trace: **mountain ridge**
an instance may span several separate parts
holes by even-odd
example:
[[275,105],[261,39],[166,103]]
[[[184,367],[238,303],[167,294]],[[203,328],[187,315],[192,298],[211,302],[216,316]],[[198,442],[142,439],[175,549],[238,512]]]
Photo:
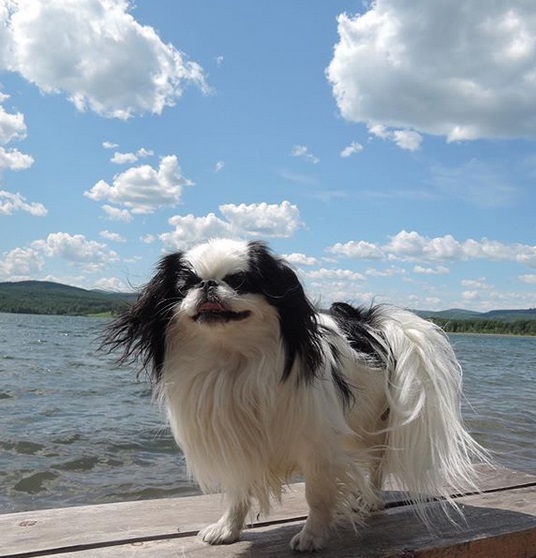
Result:
[[32,314],[71,315],[87,315],[115,313],[136,299],[136,293],[125,293],[96,290],[91,290],[50,281],[27,280],[15,282],[0,282],[0,312]]
[[[83,288],[50,281],[27,280],[12,282],[0,282],[0,312],[39,314],[59,314],[86,315],[117,312],[136,299],[137,293],[127,293]],[[536,320],[536,308],[522,309],[499,309],[483,312],[455,308],[440,311],[412,310],[418,315],[428,319],[451,320],[495,320],[507,322],[517,320]]]

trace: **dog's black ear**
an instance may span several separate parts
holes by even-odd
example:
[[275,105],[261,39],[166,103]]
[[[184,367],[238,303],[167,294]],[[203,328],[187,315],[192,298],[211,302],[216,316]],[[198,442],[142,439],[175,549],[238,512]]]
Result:
[[314,380],[322,360],[317,312],[305,294],[302,284],[294,271],[284,260],[273,256],[265,244],[261,242],[249,242],[250,265],[257,291],[263,294],[268,302],[277,309],[280,319],[280,329],[285,351],[286,361],[281,380],[288,380],[297,356],[299,356],[301,365],[297,371],[299,380],[309,382]]
[[155,383],[159,380],[164,358],[166,337],[166,333],[175,306],[184,296],[180,291],[178,285],[178,278],[183,266],[181,259],[182,253],[173,253],[162,258],[154,276],[142,289],[136,302],[122,312],[106,329],[101,347],[111,352],[118,349],[122,351],[119,362],[123,363],[135,361],[140,358],[144,368]]

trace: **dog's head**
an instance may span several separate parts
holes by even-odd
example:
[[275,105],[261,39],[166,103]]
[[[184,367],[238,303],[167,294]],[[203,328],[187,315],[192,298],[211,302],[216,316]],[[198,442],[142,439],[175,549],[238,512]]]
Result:
[[111,349],[119,348],[123,350],[122,360],[139,357],[155,381],[159,380],[165,356],[166,344],[173,341],[172,336],[202,336],[209,338],[230,336],[235,341],[264,343],[259,332],[271,328],[270,335],[281,340],[285,363],[281,373],[282,380],[286,380],[292,373],[296,359],[300,358],[300,366],[296,367],[297,380],[312,380],[321,360],[316,312],[306,296],[298,277],[285,261],[274,256],[264,243],[216,239],[186,251],[167,255],[160,261],[155,275],[142,290],[136,302],[110,324],[104,344]]

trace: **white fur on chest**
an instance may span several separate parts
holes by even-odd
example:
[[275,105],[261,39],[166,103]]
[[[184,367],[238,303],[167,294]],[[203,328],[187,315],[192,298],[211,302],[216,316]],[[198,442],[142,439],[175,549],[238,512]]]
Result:
[[279,341],[270,348],[247,355],[229,351],[222,347],[218,350],[201,345],[187,352],[182,342],[178,354],[169,353],[166,358],[160,391],[165,403],[173,435],[185,454],[190,472],[206,491],[231,490],[236,487],[258,486],[260,493],[278,491],[283,478],[295,468],[292,449],[295,445],[296,430],[291,423],[299,420],[300,409],[294,406],[296,392],[280,380],[283,367],[283,352]]

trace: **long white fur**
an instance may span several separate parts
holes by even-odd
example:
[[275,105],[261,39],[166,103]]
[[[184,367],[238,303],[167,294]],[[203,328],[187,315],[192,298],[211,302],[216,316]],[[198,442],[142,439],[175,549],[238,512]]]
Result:
[[[383,480],[391,475],[423,510],[423,495],[438,495],[448,499],[449,486],[458,489],[475,486],[474,458],[483,458],[483,453],[464,428],[460,413],[461,371],[447,338],[437,327],[408,312],[383,306],[377,342],[383,344],[389,357],[381,367],[354,351],[333,318],[319,313],[318,320],[324,332],[321,342],[324,361],[317,380],[309,384],[281,380],[284,358],[277,311],[260,295],[237,295],[230,288],[224,294],[227,304],[236,312],[250,310],[248,320],[205,326],[191,319],[199,300],[189,294],[177,309],[169,333],[159,393],[166,407],[173,435],[183,451],[190,471],[205,491],[225,491],[230,507],[220,521],[199,533],[205,541],[215,544],[236,541],[253,501],[267,514],[272,499],[280,499],[282,488],[297,471],[304,475],[310,513],[302,531],[291,540],[292,549],[308,551],[322,548],[340,515],[361,520],[380,503],[379,493]],[[226,273],[247,268],[247,251],[245,243],[220,241],[185,254],[194,269],[202,279],[221,279]],[[334,359],[331,346],[337,348],[339,363],[356,401],[346,410],[331,376]]]

